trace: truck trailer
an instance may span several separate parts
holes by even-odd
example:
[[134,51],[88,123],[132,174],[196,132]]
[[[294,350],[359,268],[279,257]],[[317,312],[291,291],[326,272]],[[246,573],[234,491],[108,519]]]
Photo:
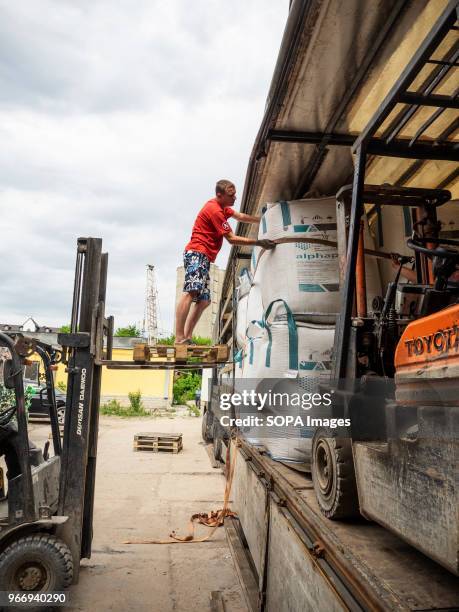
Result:
[[[336,242],[328,236],[290,240],[298,245],[318,243],[337,250],[339,311],[327,322],[334,330],[333,350],[328,355],[330,376],[320,382],[320,391],[335,394],[331,415],[351,424],[335,432],[326,427],[313,428],[303,463],[294,465],[283,456],[276,456],[265,440],[242,427],[227,426],[221,396],[238,388],[241,362],[252,366],[258,357],[248,325],[245,344],[238,337],[238,281],[255,256],[245,247],[232,247],[225,277],[215,339],[232,347],[233,363],[213,375],[203,421],[203,437],[213,442],[215,459],[235,462],[231,505],[239,517],[228,521],[227,530],[251,610],[458,610],[458,398],[456,333],[459,322],[458,289],[455,278],[459,255],[458,105],[457,100],[458,2],[351,2],[344,4],[332,1],[292,2],[265,112],[249,162],[240,211],[265,216],[274,202],[287,215],[297,201],[315,200],[320,217],[320,202],[336,200]],[[290,313],[286,295],[275,295],[285,306],[285,320],[301,326],[301,316]],[[257,322],[259,333],[270,332],[270,311]],[[296,378],[290,364],[283,376]],[[295,228],[305,232],[304,219]],[[371,283],[377,274],[379,289]],[[405,273],[411,282],[402,282]]]

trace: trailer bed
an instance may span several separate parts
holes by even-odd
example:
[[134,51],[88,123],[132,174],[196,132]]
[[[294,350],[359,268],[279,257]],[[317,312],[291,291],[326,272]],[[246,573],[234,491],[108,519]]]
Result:
[[318,507],[310,478],[272,459],[265,453],[242,440],[238,442],[236,465],[232,496],[234,509],[239,515],[241,529],[249,549],[255,577],[266,611],[335,610],[459,610],[459,579],[379,525],[361,519],[351,522],[330,521],[323,516]]

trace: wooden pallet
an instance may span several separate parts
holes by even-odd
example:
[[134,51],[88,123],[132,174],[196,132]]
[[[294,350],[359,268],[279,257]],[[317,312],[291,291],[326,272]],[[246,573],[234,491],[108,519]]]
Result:
[[182,433],[175,434],[155,433],[145,432],[134,435],[134,451],[166,452],[171,452],[175,454],[181,451],[183,447],[182,438]]
[[229,357],[229,349],[228,345],[203,346],[199,345],[161,345],[149,346],[146,344],[138,344],[134,346],[133,360],[137,362],[147,362],[153,359],[160,359],[167,362],[184,363],[188,362],[190,359],[197,360],[207,363],[223,363],[227,361]]

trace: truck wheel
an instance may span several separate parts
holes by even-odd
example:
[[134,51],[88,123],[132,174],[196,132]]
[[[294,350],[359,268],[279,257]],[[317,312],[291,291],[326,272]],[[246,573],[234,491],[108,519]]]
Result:
[[223,462],[222,451],[223,442],[221,437],[219,433],[218,423],[214,421],[212,430],[213,446],[213,454],[215,461],[219,462]]
[[73,560],[70,550],[64,542],[52,535],[42,533],[22,537],[10,544],[0,555],[0,589],[5,591],[44,592],[61,591],[66,589],[71,584],[73,576]]
[[202,437],[205,442],[212,442],[213,420],[213,415],[208,409],[203,413],[202,420]]
[[359,515],[358,499],[351,445],[350,439],[332,437],[328,430],[321,428],[316,431],[312,443],[312,476],[314,489],[319,506],[323,514],[330,519],[339,519],[355,517]]

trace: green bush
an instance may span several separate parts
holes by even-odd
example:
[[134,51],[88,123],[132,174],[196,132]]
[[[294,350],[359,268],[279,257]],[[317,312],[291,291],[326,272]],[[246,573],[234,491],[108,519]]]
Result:
[[128,395],[129,400],[131,409],[133,412],[138,413],[145,412],[143,403],[141,399],[142,395],[140,390],[138,390],[134,392],[129,392]]
[[119,416],[125,413],[126,411],[117,400],[110,400],[110,401],[100,406],[100,413],[104,415],[115,415]]
[[173,400],[175,404],[185,404],[189,400],[193,400],[195,396],[195,392],[201,385],[202,376],[194,372],[187,372],[180,375],[175,381],[173,387]]
[[143,403],[141,400],[141,392],[139,391],[128,393],[130,404],[129,408],[122,406],[118,401],[114,399],[100,406],[100,414],[108,416],[133,417],[144,416],[151,416],[151,414],[145,410]]

